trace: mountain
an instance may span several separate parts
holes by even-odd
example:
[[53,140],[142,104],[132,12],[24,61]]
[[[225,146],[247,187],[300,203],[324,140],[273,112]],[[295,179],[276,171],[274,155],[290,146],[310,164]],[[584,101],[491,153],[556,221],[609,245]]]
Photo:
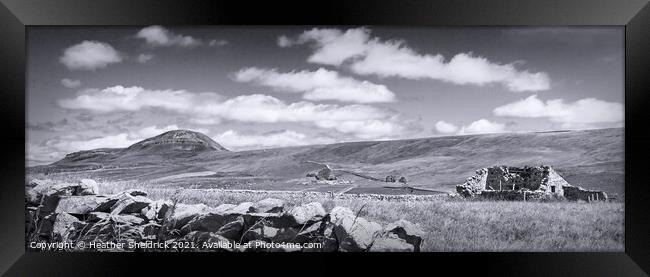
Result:
[[[388,175],[405,176],[411,185],[452,192],[455,185],[461,183],[477,169],[497,165],[519,166],[528,165],[550,165],[572,184],[622,195],[624,191],[624,130],[620,128],[605,129],[552,132],[491,134],[437,137],[405,140],[352,142],[233,152],[227,150],[203,134],[189,131],[173,131],[142,141],[123,149],[98,149],[70,154],[63,159],[50,165],[30,168],[28,172],[37,172],[53,174],[82,174],[86,176],[114,180],[138,180],[155,181],[165,185],[258,189],[318,190],[324,191],[343,189],[353,186],[353,192],[380,192],[382,187],[390,183],[372,181],[358,176],[368,176],[383,179]],[[322,167],[324,163],[333,168],[338,178],[338,183],[323,187],[314,187],[306,184],[305,174]]]

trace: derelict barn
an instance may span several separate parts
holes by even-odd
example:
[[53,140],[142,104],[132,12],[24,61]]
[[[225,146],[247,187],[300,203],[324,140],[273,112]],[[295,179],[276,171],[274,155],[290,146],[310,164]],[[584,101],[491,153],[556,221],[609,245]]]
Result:
[[467,179],[464,184],[457,186],[457,192],[464,196],[480,196],[483,198],[502,200],[523,200],[548,197],[563,197],[570,200],[582,200],[586,201],[607,200],[607,195],[601,191],[597,191],[587,190],[571,185],[550,166],[532,166],[519,167],[497,166],[489,168],[484,168],[477,170],[475,175]]

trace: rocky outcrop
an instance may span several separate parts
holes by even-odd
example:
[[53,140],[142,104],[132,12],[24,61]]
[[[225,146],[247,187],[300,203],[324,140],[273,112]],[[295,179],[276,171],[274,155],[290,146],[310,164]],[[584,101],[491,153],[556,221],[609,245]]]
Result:
[[[146,193],[135,189],[111,195],[87,195],[97,190],[71,190],[69,185],[48,184],[60,199],[49,213],[42,213],[43,204],[35,206],[29,203],[26,210],[28,239],[49,242],[94,242],[130,245],[161,243],[168,246],[149,249],[148,251],[248,251],[290,252],[297,251],[311,252],[315,251],[322,252],[343,251],[348,252],[371,251],[389,252],[398,251],[419,251],[424,233],[418,226],[405,220],[400,220],[383,227],[378,223],[367,220],[345,207],[335,207],[328,213],[318,201],[287,208],[285,201],[275,198],[268,198],[255,202],[246,202],[235,205],[225,203],[216,207],[199,204],[190,205],[161,200],[153,201],[147,198]],[[116,247],[101,251],[134,251],[137,249]],[[182,249],[167,248],[174,244],[188,246]],[[74,248],[70,251],[84,251],[89,249]]]

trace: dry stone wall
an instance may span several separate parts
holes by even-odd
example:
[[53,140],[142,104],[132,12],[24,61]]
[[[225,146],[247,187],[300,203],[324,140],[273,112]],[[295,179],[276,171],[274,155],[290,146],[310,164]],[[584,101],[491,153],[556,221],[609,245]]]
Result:
[[[418,225],[402,220],[384,226],[361,217],[347,207],[336,207],[327,212],[318,201],[290,208],[285,202],[279,199],[269,198],[256,202],[247,202],[236,204],[224,204],[214,207],[201,204],[184,204],[161,200],[154,201],[148,198],[146,192],[139,190],[128,190],[112,195],[99,195],[95,186],[89,181],[61,184],[36,180],[27,185],[26,198],[26,242],[28,251],[34,243],[62,242],[75,246],[64,250],[73,251],[220,251],[236,252],[257,251],[353,252],[366,251],[419,251],[424,233]],[[122,247],[95,248],[91,249],[80,247],[92,243],[99,243]],[[188,248],[166,248],[180,245]],[[147,248],[142,246],[153,245],[158,247]]]

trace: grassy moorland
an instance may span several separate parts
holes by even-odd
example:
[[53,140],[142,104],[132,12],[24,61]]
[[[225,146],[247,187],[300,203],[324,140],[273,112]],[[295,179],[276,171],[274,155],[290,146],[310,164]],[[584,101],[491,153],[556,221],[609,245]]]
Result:
[[619,202],[584,203],[580,202],[517,202],[495,201],[471,201],[449,197],[445,195],[426,196],[416,201],[408,197],[398,201],[381,200],[365,195],[333,195],[325,193],[303,192],[259,192],[245,191],[241,192],[211,189],[176,189],[162,188],[144,183],[122,182],[106,183],[101,183],[100,192],[105,195],[132,188],[136,188],[148,191],[150,199],[168,199],[190,204],[203,203],[209,206],[216,206],[223,203],[237,203],[260,200],[269,197],[284,199],[290,206],[316,201],[322,203],[327,210],[337,206],[345,206],[359,212],[360,216],[384,224],[400,219],[405,219],[420,225],[425,233],[422,251],[624,251],[624,204]]

